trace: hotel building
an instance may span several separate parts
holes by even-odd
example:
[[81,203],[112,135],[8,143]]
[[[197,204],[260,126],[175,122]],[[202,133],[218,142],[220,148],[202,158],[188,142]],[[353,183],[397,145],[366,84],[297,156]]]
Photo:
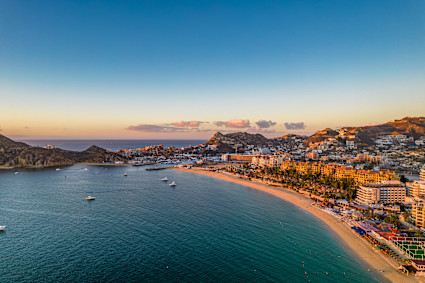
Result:
[[420,171],[420,179],[421,181],[425,181],[425,166],[421,168]]
[[280,167],[283,170],[294,169],[298,172],[302,174],[311,173],[319,173],[323,175],[333,175],[337,179],[348,178],[348,179],[352,178],[357,184],[378,183],[382,181],[393,180],[399,180],[399,176],[393,171],[386,170],[382,170],[378,172],[371,170],[357,170],[353,168],[339,165],[335,164],[323,164],[319,162],[303,162],[287,161],[283,161]]
[[371,205],[375,204],[379,204],[400,203],[405,201],[406,193],[406,188],[402,185],[400,181],[382,181],[379,183],[373,183],[360,185],[357,191],[357,196],[355,202],[359,204]]
[[425,204],[423,200],[418,200],[420,201],[415,201],[412,205],[412,217],[415,222],[415,225],[418,227],[424,228],[425,226]]
[[407,191],[407,195],[411,197],[417,198],[421,197],[425,197],[425,181],[419,181],[415,180],[415,181],[406,183]]

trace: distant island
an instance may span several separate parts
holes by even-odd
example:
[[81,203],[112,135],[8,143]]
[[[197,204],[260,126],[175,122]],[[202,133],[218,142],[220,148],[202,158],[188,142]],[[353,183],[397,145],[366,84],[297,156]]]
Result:
[[57,148],[48,149],[40,147],[33,147],[25,143],[14,141],[0,134],[0,168],[6,169],[11,168],[36,168],[53,167],[68,166],[80,163],[99,163],[124,162],[128,160],[128,158],[116,153],[108,151],[94,145],[84,151],[80,152],[65,150]]

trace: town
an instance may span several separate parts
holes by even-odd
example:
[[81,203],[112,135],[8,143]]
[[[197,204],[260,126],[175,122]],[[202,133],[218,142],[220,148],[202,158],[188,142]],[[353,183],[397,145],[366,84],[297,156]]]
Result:
[[355,233],[379,252],[384,254],[390,263],[400,271],[419,276],[425,276],[425,136],[415,137],[395,132],[366,138],[368,142],[361,142],[358,129],[342,128],[335,131],[328,129],[318,132],[311,137],[289,135],[273,139],[268,139],[261,135],[244,133],[223,134],[217,133],[207,143],[180,148],[155,145],[144,148],[118,150],[119,153],[129,158],[129,163],[133,165],[158,164],[165,164],[197,170],[208,170],[296,192],[314,200],[314,205],[344,222]]

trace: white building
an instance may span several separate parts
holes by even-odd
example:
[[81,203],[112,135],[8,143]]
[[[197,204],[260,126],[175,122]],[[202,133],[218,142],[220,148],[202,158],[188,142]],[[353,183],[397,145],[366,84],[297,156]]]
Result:
[[269,148],[259,148],[259,153],[262,154],[271,154],[271,152]]
[[416,181],[406,183],[407,191],[407,195],[413,197],[419,198],[420,197],[425,197],[425,181],[420,181],[414,180]]
[[379,138],[380,139],[375,140],[375,144],[376,143],[378,147],[383,147],[393,145],[393,141],[390,137],[386,136],[383,136]]
[[425,145],[425,141],[424,137],[421,137],[421,138],[415,141],[415,144],[419,146],[421,145]]
[[355,145],[354,140],[346,140],[346,147],[349,149],[354,149],[355,147]]
[[284,158],[281,156],[270,156],[269,163],[269,167],[280,167],[282,165]]
[[360,185],[357,191],[357,196],[355,202],[359,204],[373,205],[374,204],[397,203],[401,203],[405,201],[406,193],[406,189],[400,181],[382,181],[379,183],[373,183],[362,185]]
[[226,162],[231,161],[231,155],[229,154],[223,154],[221,157],[223,162]]
[[51,144],[45,146],[42,148],[49,149],[54,149],[57,147],[54,145],[49,145]]

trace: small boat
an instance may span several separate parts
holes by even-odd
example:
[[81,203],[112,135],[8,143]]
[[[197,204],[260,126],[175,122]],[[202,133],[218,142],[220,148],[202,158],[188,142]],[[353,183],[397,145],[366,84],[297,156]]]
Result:
[[60,168],[56,168],[56,171],[62,170]]
[[88,169],[89,168],[84,168],[84,171],[87,171]]
[[0,232],[4,231],[6,228],[6,226],[0,226]]
[[166,182],[169,180],[166,176],[165,178],[161,179],[161,181]]
[[19,172],[14,172],[15,175],[19,174]]
[[128,176],[128,174],[126,173],[124,173],[123,176]]
[[175,181],[174,181],[168,185],[171,187],[175,187],[176,185]]
[[94,197],[90,195],[85,199],[90,201],[91,200],[95,200],[95,197]]

